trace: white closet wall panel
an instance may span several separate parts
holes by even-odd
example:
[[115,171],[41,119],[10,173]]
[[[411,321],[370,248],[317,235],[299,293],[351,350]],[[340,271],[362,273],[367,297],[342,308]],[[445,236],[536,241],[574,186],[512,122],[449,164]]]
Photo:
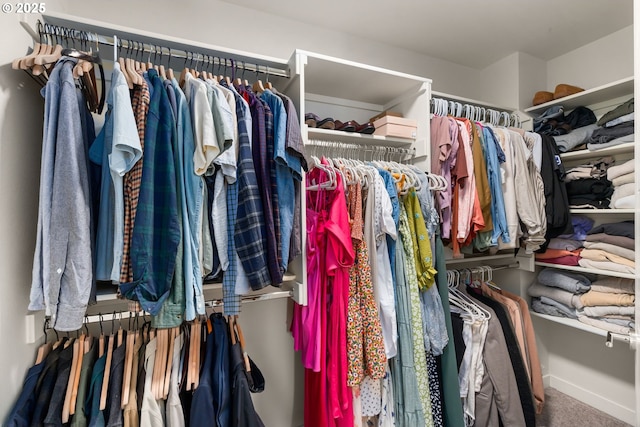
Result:
[[[519,75],[518,70],[519,64],[517,51],[480,71],[480,85],[479,89],[481,93],[474,97],[493,104],[507,106],[514,109],[518,104],[517,99],[518,93]],[[460,95],[468,96],[465,93]]]
[[519,52],[519,87],[518,104],[515,104],[521,111],[530,106],[535,93],[546,87],[547,77],[547,62],[531,55]]
[[[0,14],[0,23],[4,42],[0,54],[0,140],[0,233],[1,237],[0,256],[1,295],[0,300],[0,334],[3,344],[0,353],[0,382],[3,392],[0,401],[0,419],[4,420],[22,386],[25,373],[35,360],[35,345],[26,344],[26,319],[31,279],[31,270],[36,233],[40,162],[42,134],[43,100],[39,93],[39,86],[24,72],[11,70],[11,63],[14,58],[24,54],[26,46],[32,45],[30,37],[18,24],[17,15]],[[37,316],[41,328],[43,317]]]
[[553,91],[556,85],[562,83],[576,85],[585,89],[595,87],[633,75],[633,26],[630,26],[579,48],[573,51],[549,61],[547,67],[547,86],[539,89]]

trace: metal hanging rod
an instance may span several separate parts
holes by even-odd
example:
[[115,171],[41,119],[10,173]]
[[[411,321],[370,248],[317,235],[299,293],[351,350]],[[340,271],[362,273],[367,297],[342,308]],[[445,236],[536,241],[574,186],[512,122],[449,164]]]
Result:
[[[151,315],[144,311],[139,312],[127,310],[101,314],[86,316],[84,323],[87,324],[116,321],[128,322],[129,318],[133,319],[137,316],[142,317]],[[257,295],[242,296],[241,301],[244,302],[252,302],[286,298],[292,297],[292,291],[276,291]],[[225,305],[223,299],[213,299],[205,302],[205,306],[211,308]],[[48,322],[47,318],[44,322]]]
[[93,24],[85,24],[66,19],[44,16],[45,23],[38,22],[35,32],[27,24],[23,25],[37,43],[41,41],[46,37],[51,38],[62,44],[66,41],[73,41],[90,47],[97,44],[114,48],[105,50],[123,56],[140,55],[144,56],[143,60],[150,58],[159,59],[172,58],[187,61],[191,64],[214,65],[228,67],[233,71],[238,69],[273,76],[289,78],[290,73],[287,65],[265,57],[215,48],[194,42],[189,42],[159,35],[139,34],[127,29],[115,28],[111,29],[101,25]]
[[456,269],[446,269],[449,271],[457,271],[459,272],[466,271],[482,273],[482,268],[488,269],[492,272],[502,270],[518,268],[520,267],[519,260],[511,264],[495,266],[483,265],[473,267]]
[[451,115],[455,117],[463,117],[471,120],[487,122],[497,126],[510,126],[521,127],[522,123],[518,114],[507,109],[485,105],[468,100],[453,98],[435,96],[431,98],[432,113],[439,115]]
[[[348,143],[342,142],[311,139],[304,145],[313,151],[317,151],[319,155],[325,149],[333,150],[337,156],[356,158],[368,158],[367,152],[371,155],[371,160],[383,160],[390,156],[399,156],[401,161],[408,160],[415,157],[416,148],[408,148],[371,145],[364,143],[360,144],[353,142]],[[311,154],[317,154],[312,152]]]

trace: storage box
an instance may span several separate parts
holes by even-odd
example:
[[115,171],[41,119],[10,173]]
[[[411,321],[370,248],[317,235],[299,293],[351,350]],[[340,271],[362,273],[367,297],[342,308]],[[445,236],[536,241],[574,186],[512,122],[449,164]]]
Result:
[[411,119],[387,115],[380,118],[373,123],[375,128],[374,136],[375,135],[394,137],[410,139],[415,139],[417,136],[417,122]]

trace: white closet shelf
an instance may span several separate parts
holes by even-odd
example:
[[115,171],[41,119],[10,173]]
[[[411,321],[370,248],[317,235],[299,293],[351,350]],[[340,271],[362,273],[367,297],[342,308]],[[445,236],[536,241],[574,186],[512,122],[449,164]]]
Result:
[[568,96],[542,104],[527,108],[523,111],[535,117],[541,114],[550,107],[560,105],[564,107],[565,111],[570,110],[576,107],[592,105],[606,99],[612,99],[628,95],[632,96],[634,89],[634,77],[629,77],[590,89]]
[[635,213],[635,209],[597,209],[579,208],[570,209],[571,214],[585,214],[598,215],[619,214],[631,214]]
[[595,274],[607,276],[624,278],[631,279],[635,279],[637,275],[630,273],[625,273],[607,270],[586,268],[579,266],[570,266],[541,262],[536,260],[535,265],[537,266],[554,268],[558,269],[590,274]]
[[607,148],[593,151],[589,150],[581,150],[565,152],[560,154],[560,157],[564,160],[579,160],[599,157],[604,156],[626,154],[632,154],[634,150],[635,143],[630,142]]
[[432,84],[430,79],[351,61],[298,49],[294,53],[299,56],[305,65],[305,92],[310,93],[322,94],[326,96],[385,106],[404,94],[412,94],[417,96],[424,83]]
[[365,144],[406,148],[410,147],[416,140],[411,139],[387,137],[386,136],[362,134],[354,132],[348,132],[319,128],[308,128],[308,140],[322,140],[348,143]]
[[[548,315],[540,313],[530,310],[530,314],[534,317],[545,319],[549,321],[567,326],[572,328],[577,329],[597,335],[607,337],[608,331],[594,326],[583,323],[575,319]],[[611,334],[616,338],[622,339],[624,341],[629,341],[629,335],[615,334]]]

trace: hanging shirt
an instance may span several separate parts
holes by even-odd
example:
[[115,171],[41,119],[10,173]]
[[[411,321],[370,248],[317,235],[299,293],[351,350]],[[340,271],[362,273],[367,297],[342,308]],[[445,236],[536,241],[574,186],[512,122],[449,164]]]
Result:
[[136,163],[142,156],[142,148],[132,107],[128,86],[118,64],[115,62],[111,80],[111,88],[107,96],[108,109],[103,127],[89,153],[92,161],[102,165],[102,175],[100,205],[96,242],[96,280],[110,281],[119,283],[124,240],[124,200],[123,177]]
[[183,243],[183,266],[185,297],[185,320],[189,321],[194,319],[197,314],[205,314],[204,299],[202,287],[202,274],[198,255],[200,234],[196,227],[203,206],[202,191],[204,184],[202,178],[197,175],[194,166],[192,154],[195,150],[195,143],[192,130],[190,112],[186,98],[179,86],[177,79],[172,79],[172,87],[176,96],[178,114],[176,119],[177,131],[177,141],[179,164],[182,171],[181,176],[183,180],[182,187],[184,194],[180,201],[180,207],[182,211]]
[[142,398],[142,404],[140,412],[140,427],[153,427],[165,425],[165,417],[164,400],[160,399],[156,400],[151,387],[156,355],[157,339],[153,338],[146,346],[144,367],[145,365],[146,375],[144,381],[144,392]]
[[199,175],[203,175],[220,152],[220,145],[216,135],[211,107],[207,95],[207,88],[204,82],[193,77],[190,73],[186,73],[184,91],[188,102],[190,106],[193,132],[195,141],[196,148],[193,159],[195,171]]
[[[123,251],[121,264],[120,283],[125,283],[133,280],[133,273],[131,265],[130,252],[133,227],[137,210],[138,201],[142,176],[143,161],[140,158],[129,171],[124,176],[123,181],[124,203],[124,232]],[[141,150],[144,152],[144,137],[146,122],[150,99],[150,95],[149,86],[144,78],[142,85],[135,85],[133,91],[131,103],[136,123]]]
[[180,236],[180,225],[178,220],[175,165],[172,141],[177,137],[171,109],[163,84],[155,70],[149,70],[148,74],[154,86],[154,93],[150,105],[145,134],[145,151],[142,180],[136,221],[134,226],[131,253],[134,276],[133,282],[121,285],[121,291],[128,298],[140,301],[142,308],[153,315],[157,314],[164,300],[168,297],[175,268],[175,263]]
[[491,213],[493,220],[493,232],[491,236],[491,245],[496,246],[500,237],[506,243],[510,243],[510,238],[506,216],[501,183],[501,174],[500,163],[505,163],[505,155],[496,139],[492,129],[484,126],[483,131],[484,138],[487,170],[491,192]]
[[61,332],[81,329],[93,282],[93,269],[91,231],[92,220],[91,215],[87,150],[89,143],[85,138],[80,116],[87,105],[76,87],[72,71],[77,61],[65,57],[58,61],[44,89],[45,107],[36,246],[34,256],[29,311],[45,310],[45,315],[50,316],[53,327]]
[[289,154],[286,150],[286,131],[287,115],[282,100],[270,91],[266,90],[261,94],[261,98],[269,105],[274,117],[274,153],[276,164],[276,178],[280,221],[281,243],[281,273],[286,272],[289,260],[289,255],[294,218],[295,196],[294,179],[301,180],[301,174],[300,159]]
[[[299,159],[301,166],[306,171],[308,167],[304,155],[304,143],[300,128],[300,121],[293,101],[285,95],[278,93],[277,94],[283,101],[287,115],[286,138],[286,149],[288,154]],[[302,253],[301,222],[301,189],[299,180],[294,180],[295,196],[295,203],[293,227],[291,238],[291,245],[289,253],[289,262]]]
[[272,283],[268,272],[266,260],[266,249],[262,232],[264,228],[264,214],[252,156],[251,143],[249,132],[253,123],[249,121],[251,117],[248,105],[240,95],[236,93],[236,105],[238,120],[239,143],[238,172],[238,201],[236,225],[234,235],[237,253],[247,276],[249,284],[253,290],[258,290]]

